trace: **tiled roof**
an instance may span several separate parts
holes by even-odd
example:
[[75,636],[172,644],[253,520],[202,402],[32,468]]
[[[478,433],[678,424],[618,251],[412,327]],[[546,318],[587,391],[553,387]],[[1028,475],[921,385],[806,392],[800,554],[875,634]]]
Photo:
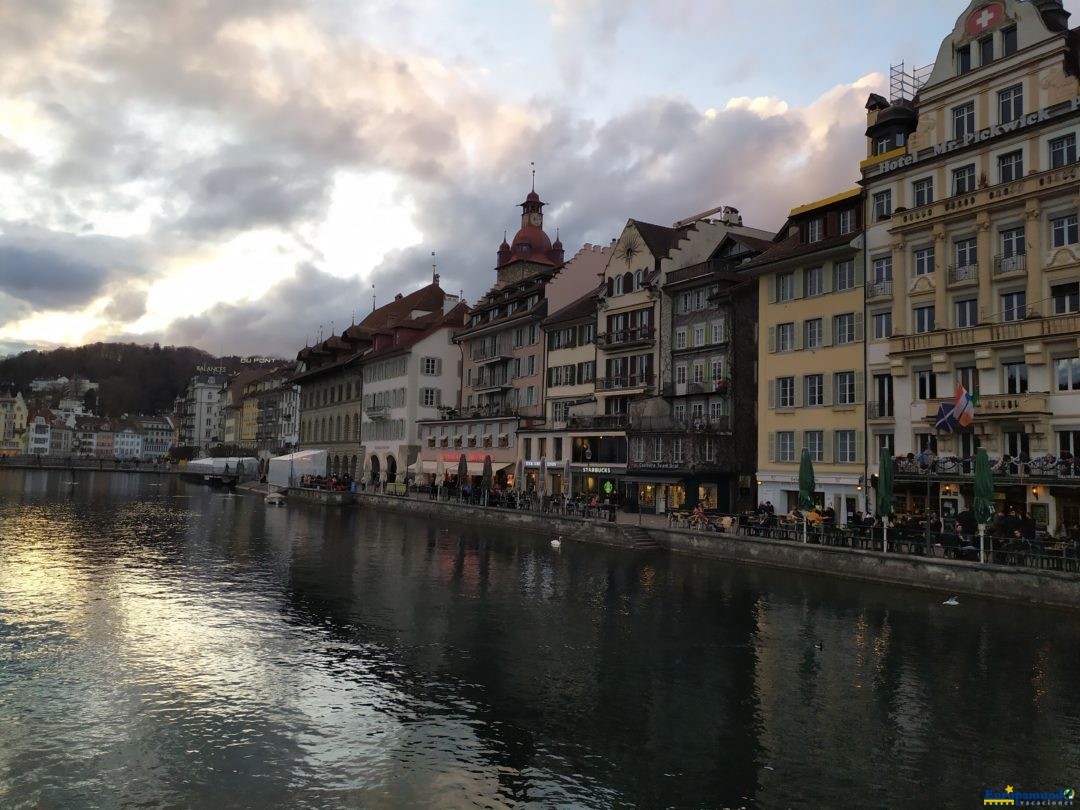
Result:
[[671,250],[681,239],[685,238],[688,232],[694,228],[693,224],[677,228],[672,228],[635,220],[631,220],[640,235],[654,257],[658,259],[666,257]]
[[579,298],[548,317],[543,322],[543,326],[580,319],[595,314],[597,305],[595,299],[602,287],[598,286]]
[[748,263],[740,265],[740,270],[751,269],[757,269],[775,262],[804,255],[808,256],[835,248],[849,245],[857,235],[853,233],[839,236],[813,243],[803,243],[800,234],[796,233],[775,244]]
[[[417,319],[398,325],[410,329],[409,334],[398,333],[398,343],[365,353],[358,359],[362,364],[374,359],[381,359],[409,349],[414,345],[440,329],[446,328],[455,329],[459,328],[465,323],[468,307],[463,303],[459,303],[443,315],[434,313],[421,319]],[[413,329],[413,325],[422,325],[422,329]]]

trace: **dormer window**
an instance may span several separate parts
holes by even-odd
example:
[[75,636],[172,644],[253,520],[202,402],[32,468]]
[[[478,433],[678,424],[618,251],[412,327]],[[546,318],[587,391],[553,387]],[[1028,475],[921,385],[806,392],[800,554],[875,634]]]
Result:
[[983,66],[990,64],[994,58],[994,37],[990,35],[979,40],[980,65]]
[[874,146],[874,155],[878,155],[889,151],[892,146],[892,138],[889,136],[882,136],[875,139]]
[[1017,52],[1018,46],[1017,27],[1015,25],[1001,30],[1002,44],[1002,54],[1004,58]]
[[810,219],[806,224],[806,243],[813,243],[821,241],[824,235],[824,224],[821,218]]
[[839,212],[839,234],[844,235],[854,232],[856,226],[855,209],[849,209]]
[[965,74],[971,70],[971,52],[970,45],[966,44],[963,46],[955,49],[955,55],[957,74],[961,75]]

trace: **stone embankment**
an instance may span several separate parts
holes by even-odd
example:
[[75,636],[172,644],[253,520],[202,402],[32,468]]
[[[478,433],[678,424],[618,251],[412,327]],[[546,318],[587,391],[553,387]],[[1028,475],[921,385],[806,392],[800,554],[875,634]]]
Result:
[[400,497],[358,492],[357,498],[360,508],[403,512],[469,524],[484,523],[560,537],[566,542],[586,542],[641,551],[656,549],[734,562],[931,590],[945,595],[960,594],[1080,609],[1080,573],[1031,569],[901,554],[893,554],[730,534],[645,526],[536,512],[495,509],[416,497]]

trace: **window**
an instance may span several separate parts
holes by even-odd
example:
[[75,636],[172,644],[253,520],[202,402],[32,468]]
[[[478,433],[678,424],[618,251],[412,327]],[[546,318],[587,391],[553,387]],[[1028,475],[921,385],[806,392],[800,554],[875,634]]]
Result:
[[936,435],[929,433],[916,433],[916,446],[921,453],[937,453],[937,446]]
[[934,330],[935,326],[935,308],[932,304],[914,308],[915,333],[925,333]]
[[956,367],[957,382],[965,388],[970,393],[977,393],[979,390],[979,375],[977,367],[973,366]]
[[837,344],[846,344],[854,342],[856,338],[855,315],[851,313],[834,316],[834,339]]
[[654,438],[653,445],[653,461],[663,461],[663,438],[659,436]]
[[958,75],[965,74],[971,70],[971,52],[969,43],[955,49],[956,70]]
[[525,405],[536,405],[536,387],[531,385],[526,388],[526,398]]
[[1080,311],[1080,283],[1074,282],[1056,285],[1051,288],[1054,314],[1070,314]]
[[805,436],[805,445],[809,454],[811,461],[820,462],[824,460],[824,435],[823,431],[818,430],[816,431],[806,431]]
[[704,364],[700,363],[696,363],[693,367],[693,377],[692,379],[695,384],[702,384],[704,381]]
[[724,401],[714,401],[710,403],[710,418],[714,420],[720,419],[724,414]]
[[791,408],[795,407],[795,377],[783,377],[777,379],[777,407],[786,408]]
[[1072,214],[1061,217],[1051,219],[1051,225],[1052,247],[1057,248],[1067,245],[1072,245],[1078,243],[1078,219],[1076,214]]
[[837,463],[855,463],[857,458],[856,445],[856,432],[852,430],[840,430],[835,432],[836,442],[836,453],[835,458]]
[[1001,247],[1001,254],[1003,258],[1011,258],[1025,254],[1025,237],[1023,228],[1011,228],[1000,231]]
[[992,35],[980,39],[978,43],[980,57],[979,62],[981,66],[990,64],[993,60],[994,56],[994,39]]
[[1053,169],[1060,168],[1067,165],[1076,162],[1076,136],[1074,132],[1067,135],[1049,140],[1050,166]]
[[712,344],[718,344],[724,342],[724,323],[721,321],[712,322],[711,329],[711,340]]
[[976,187],[975,178],[975,167],[973,163],[953,170],[953,194],[956,195],[974,192]]
[[881,433],[877,435],[877,443],[878,455],[880,455],[881,450],[886,450],[891,456],[895,451],[895,439],[893,433]]
[[673,416],[675,420],[681,422],[685,421],[686,411],[685,403],[676,403],[673,408]]
[[875,340],[884,340],[890,338],[892,334],[892,311],[884,311],[873,314],[872,318],[873,324],[873,332]]
[[851,405],[856,404],[857,400],[856,395],[856,375],[854,371],[836,372],[835,377],[836,394],[835,401],[837,405]]
[[999,123],[1004,124],[1020,118],[1023,112],[1023,86],[1019,84],[998,92]]
[[824,404],[824,379],[822,374],[811,374],[804,377],[805,387],[805,402],[806,406],[820,406]]
[[822,280],[822,268],[811,268],[806,270],[805,285],[805,294],[808,296],[816,296],[821,295],[823,291]]
[[690,292],[684,292],[681,297],[681,312],[685,314],[690,312],[692,307],[692,296]]
[[790,431],[777,432],[777,460],[780,462],[795,462],[794,443],[794,433]]
[[1005,392],[1009,394],[1019,394],[1026,393],[1028,389],[1028,384],[1027,367],[1025,362],[1012,362],[1003,364],[1004,379],[1005,385]]
[[428,407],[437,407],[441,404],[440,399],[440,390],[436,388],[421,388],[421,401],[423,406]]
[[851,289],[855,287],[855,269],[853,260],[847,260],[834,263],[834,290],[841,291]]
[[687,367],[684,365],[680,365],[675,368],[676,374],[676,385],[685,385],[687,381]]
[[1024,318],[1026,311],[1026,291],[1012,292],[1001,294],[1001,307],[1002,321],[1016,321]]
[[711,361],[710,367],[711,379],[715,381],[723,378],[723,362],[719,359],[715,359]]
[[1022,151],[1018,150],[998,156],[999,183],[1010,182],[1021,179],[1023,175],[1023,155]]
[[1002,46],[1002,56],[1008,56],[1016,52],[1018,47],[1017,27],[1014,25],[1001,30]]
[[672,451],[671,458],[673,462],[680,463],[683,461],[683,441],[681,437],[672,438],[671,447]]
[[807,242],[812,243],[822,241],[824,234],[824,223],[822,218],[815,218],[808,221],[806,225]]
[[839,217],[839,234],[844,235],[855,232],[856,215],[854,209],[848,209],[840,212]]
[[1080,390],[1080,358],[1062,358],[1055,361],[1055,367],[1057,386],[1057,390],[1062,391],[1073,391]]
[[953,132],[953,138],[959,140],[964,138],[975,131],[975,114],[974,101],[969,103],[952,108]]
[[823,335],[822,329],[823,325],[821,318],[806,320],[804,325],[805,333],[804,345],[806,349],[813,349],[822,347]]
[[936,390],[936,374],[931,370],[923,370],[915,372],[915,385],[916,395],[918,400],[925,400],[936,399],[937,395]]
[[914,252],[915,266],[915,275],[919,276],[932,274],[935,270],[935,247],[920,248]]
[[966,239],[959,240],[955,243],[956,263],[957,268],[973,267],[977,266],[977,239],[973,237]]
[[783,352],[791,351],[795,348],[794,343],[794,323],[786,323],[777,326],[776,337],[776,351]]
[[439,372],[439,358],[425,357],[422,360],[422,374],[429,376],[437,375]]
[[777,300],[781,302],[792,301],[795,296],[794,273],[785,273],[777,276]]
[[977,298],[960,300],[955,302],[955,328],[964,328],[976,326],[978,322],[977,309]]
[[891,189],[873,194],[873,201],[875,221],[880,221],[891,217],[892,211]]
[[914,203],[915,207],[927,205],[933,202],[933,177],[918,180],[913,183]]
[[695,403],[691,405],[691,420],[700,421],[704,416],[704,403]]
[[704,325],[699,325],[694,327],[694,346],[699,347],[705,345],[705,329]]
[[875,139],[874,144],[874,155],[882,154],[889,151],[892,145],[892,139],[888,136],[882,136]]
[[675,339],[675,349],[683,349],[687,348],[687,331],[684,327],[676,330]]
[[1005,453],[1009,456],[1014,457],[1022,456],[1026,457],[1030,455],[1029,439],[1026,432],[1018,431],[1007,431],[1003,433]]
[[893,277],[892,270],[892,256],[885,256],[874,260],[873,269],[873,280],[875,285],[885,282],[891,282]]

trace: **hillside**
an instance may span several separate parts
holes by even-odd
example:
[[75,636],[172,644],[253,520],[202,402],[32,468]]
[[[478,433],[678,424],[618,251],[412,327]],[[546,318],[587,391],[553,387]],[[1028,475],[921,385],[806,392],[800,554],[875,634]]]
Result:
[[100,387],[96,402],[90,402],[97,414],[117,417],[124,413],[141,413],[148,414],[171,411],[174,399],[184,391],[197,366],[224,367],[231,371],[239,370],[244,365],[239,357],[216,358],[205,351],[191,347],[167,347],[112,343],[96,343],[74,348],[62,348],[46,352],[31,351],[0,359],[0,386],[14,388],[30,399],[30,381],[41,378],[78,377],[99,383]]

